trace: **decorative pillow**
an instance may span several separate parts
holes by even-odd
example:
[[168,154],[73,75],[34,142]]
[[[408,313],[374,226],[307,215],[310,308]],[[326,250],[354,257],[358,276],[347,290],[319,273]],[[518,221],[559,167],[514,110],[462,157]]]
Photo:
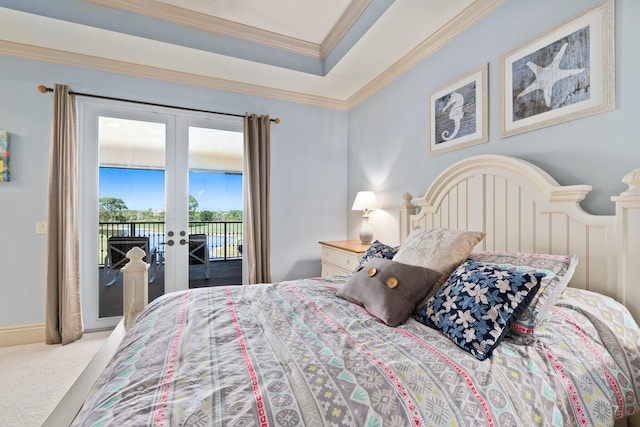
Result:
[[413,312],[417,303],[423,298],[440,278],[440,273],[430,269],[404,264],[381,258],[373,258],[358,269],[338,292],[338,296],[362,306],[373,315],[390,326],[397,326],[406,321]]
[[542,254],[533,254],[513,252],[498,252],[487,251],[469,254],[469,259],[486,264],[496,265],[505,268],[515,268],[523,272],[537,272],[545,274],[539,290],[529,306],[512,324],[511,329],[516,338],[520,338],[525,344],[534,342],[533,335],[535,327],[545,318],[566,288],[575,270],[578,260],[577,256],[562,256]]
[[516,269],[504,269],[495,265],[478,263],[469,259],[457,268],[450,276],[446,284],[442,286],[420,311],[416,318],[419,322],[443,332],[456,344],[480,360],[488,358],[507,332],[515,316],[524,311],[537,292],[544,274],[535,272],[521,272]]
[[356,270],[367,262],[373,258],[382,258],[392,260],[398,250],[398,247],[394,247],[384,244],[377,240],[375,240],[370,246],[361,259],[358,264]]
[[485,232],[456,230],[440,228],[432,229],[415,229],[411,232],[394,257],[393,261],[429,268],[440,272],[443,276],[441,280],[417,307],[421,307],[446,280],[453,270],[459,265],[465,261],[475,245],[485,237]]

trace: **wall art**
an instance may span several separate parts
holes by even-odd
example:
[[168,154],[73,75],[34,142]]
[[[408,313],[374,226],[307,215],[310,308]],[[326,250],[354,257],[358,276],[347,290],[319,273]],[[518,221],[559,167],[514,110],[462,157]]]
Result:
[[606,0],[595,7],[509,53],[502,57],[501,78],[502,106],[501,137],[507,137],[613,109],[615,92],[614,39],[614,0]]
[[488,141],[488,63],[481,66],[430,95],[428,105],[428,141],[429,155],[435,155],[486,142]]

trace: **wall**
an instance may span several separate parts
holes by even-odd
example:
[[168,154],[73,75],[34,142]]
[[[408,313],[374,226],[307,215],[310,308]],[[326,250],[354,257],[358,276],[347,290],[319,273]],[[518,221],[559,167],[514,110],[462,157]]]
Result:
[[[595,0],[511,0],[494,13],[347,113],[273,100],[11,58],[0,57],[0,129],[11,132],[12,156],[12,182],[0,184],[0,328],[44,322],[46,236],[35,234],[35,222],[46,220],[47,180],[52,97],[35,91],[38,84],[67,83],[76,91],[230,112],[254,112],[282,118],[282,124],[272,126],[272,279],[276,281],[320,274],[318,240],[357,238],[361,215],[349,209],[357,191],[367,189],[377,190],[383,209],[371,214],[375,237],[390,243],[397,240],[397,208],[401,194],[409,190],[415,197],[423,194],[432,180],[449,165],[467,156],[493,153],[519,156],[549,171],[562,185],[591,183],[593,190],[582,205],[587,210],[601,215],[614,213],[609,197],[626,189],[620,181],[624,174],[640,165],[640,145],[633,124],[639,110],[634,101],[640,98],[640,88],[633,83],[640,74],[640,63],[634,42],[640,39],[640,3],[635,0],[616,0],[616,110],[504,139],[499,138],[499,57],[595,4]],[[427,96],[436,90],[485,62],[489,62],[489,143],[431,157],[427,156]]]
[[346,206],[347,112],[339,111],[211,90],[5,57],[0,57],[0,129],[10,132],[11,154],[11,182],[0,184],[0,327],[44,323],[46,235],[35,235],[35,221],[47,221],[48,170],[50,135],[53,96],[38,93],[36,87],[40,84],[51,86],[55,83],[67,84],[76,91],[226,112],[268,114],[283,121],[271,127],[272,169],[272,279],[276,281],[320,275],[318,240],[341,239],[346,235]]
[[[398,240],[396,207],[401,201],[400,195],[408,191],[415,197],[422,196],[435,177],[450,165],[465,157],[482,154],[500,154],[520,157],[546,169],[561,185],[590,184],[594,188],[581,205],[584,209],[595,214],[613,214],[615,209],[609,198],[627,188],[620,180],[626,173],[640,166],[640,146],[636,125],[640,88],[636,83],[640,68],[636,43],[640,38],[640,2],[633,0],[617,0],[616,5],[616,110],[503,139],[500,138],[500,58],[505,54],[597,4],[594,0],[511,0],[482,21],[349,112],[349,159],[348,198],[352,201],[357,191],[365,189],[377,190],[383,209],[372,214],[371,221],[376,238],[392,244]],[[489,65],[489,142],[432,157],[427,154],[427,99],[430,94],[488,61]],[[361,217],[356,213],[349,213],[349,237],[357,238]]]

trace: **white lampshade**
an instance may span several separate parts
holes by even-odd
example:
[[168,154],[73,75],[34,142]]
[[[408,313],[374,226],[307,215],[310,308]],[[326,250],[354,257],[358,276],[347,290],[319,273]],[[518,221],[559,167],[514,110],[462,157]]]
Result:
[[377,205],[377,199],[375,193],[372,191],[359,191],[356,196],[354,203],[353,202],[352,210],[366,211],[371,209],[375,209]]

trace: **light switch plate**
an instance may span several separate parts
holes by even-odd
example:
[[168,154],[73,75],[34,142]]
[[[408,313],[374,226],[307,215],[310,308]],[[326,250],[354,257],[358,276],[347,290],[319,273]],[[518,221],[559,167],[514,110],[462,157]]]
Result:
[[48,226],[47,222],[36,222],[36,234],[47,234],[48,230]]

